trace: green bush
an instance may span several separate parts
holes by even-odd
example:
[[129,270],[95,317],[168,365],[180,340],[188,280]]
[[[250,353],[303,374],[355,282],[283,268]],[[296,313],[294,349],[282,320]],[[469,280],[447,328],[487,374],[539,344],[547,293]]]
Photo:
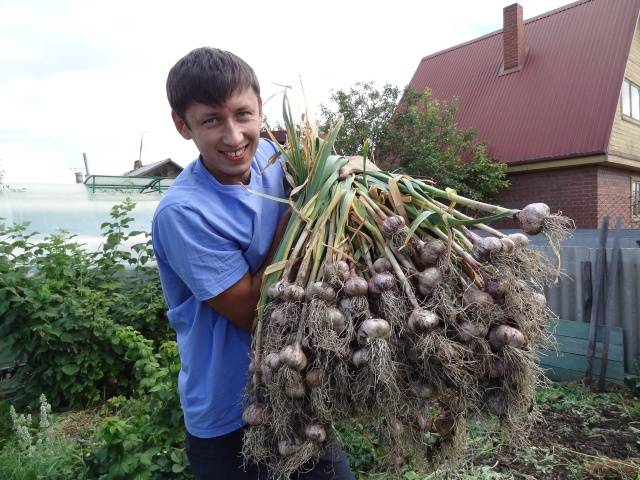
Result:
[[350,466],[354,474],[366,474],[380,468],[381,466],[379,455],[379,439],[373,434],[374,430],[359,422],[347,422],[337,427],[336,432],[338,439],[349,459]]
[[180,365],[175,342],[166,342],[159,349],[162,376],[156,377],[154,386],[144,395],[133,399],[118,397],[110,399],[103,408],[103,414],[107,416],[97,429],[87,462],[91,476],[107,480],[130,479],[130,478],[171,479],[191,478],[184,447],[185,436],[182,416],[176,384],[176,380]]
[[321,129],[328,131],[341,116],[345,120],[336,140],[335,147],[338,153],[344,155],[362,154],[365,140],[369,139],[379,165],[387,169],[399,169],[408,175],[427,177],[442,187],[450,187],[474,199],[491,198],[510,185],[506,179],[506,165],[497,162],[487,153],[487,145],[477,138],[475,131],[458,128],[455,122],[457,100],[446,102],[434,98],[430,91],[418,92],[407,86],[402,93],[397,87],[387,84],[380,89],[375,88],[372,82],[359,83],[348,89],[332,91],[330,106],[321,105],[322,121]]
[[132,219],[129,214],[135,206],[130,200],[112,208],[112,222],[105,222],[102,226],[105,241],[98,252],[88,252],[68,234],[52,235],[39,242],[33,241],[33,234],[26,232],[26,225],[0,226],[0,337],[4,338],[13,357],[28,364],[18,372],[23,385],[16,400],[22,403],[34,398],[42,391],[47,391],[53,406],[83,407],[115,395],[128,395],[151,386],[158,364],[153,350],[171,335],[164,313],[165,309],[156,268],[148,265],[153,256],[149,236],[129,251],[122,247],[123,242],[143,233],[129,230]]
[[[27,364],[18,370],[23,385],[14,399],[19,405],[32,404],[38,393],[45,390],[54,406],[81,408],[104,401],[100,415],[103,419],[89,436],[86,445],[69,441],[38,442],[37,455],[27,446],[25,455],[10,455],[18,441],[12,433],[7,404],[0,405],[0,428],[7,433],[0,442],[1,478],[73,478],[82,471],[89,478],[112,479],[148,478],[153,479],[190,478],[184,447],[185,434],[176,382],[180,366],[177,345],[167,320],[157,270],[152,264],[153,254],[149,235],[129,250],[122,243],[141,233],[129,230],[134,203],[127,201],[111,209],[112,221],[102,224],[104,240],[98,252],[88,252],[65,232],[36,242],[26,225],[0,226],[0,332],[9,348],[11,356]],[[56,470],[56,477],[41,473],[47,468]]]

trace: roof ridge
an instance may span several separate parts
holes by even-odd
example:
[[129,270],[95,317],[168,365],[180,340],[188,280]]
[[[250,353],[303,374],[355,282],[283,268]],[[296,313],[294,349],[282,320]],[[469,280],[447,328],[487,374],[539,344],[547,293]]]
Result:
[[[488,33],[476,38],[445,49],[426,56],[422,57],[420,63],[428,59],[434,58],[441,55],[478,42],[497,35],[503,33],[503,27],[501,29]],[[541,14],[526,20],[524,20],[524,24],[532,23],[584,4],[592,2],[596,0],[579,0]]]
[[573,2],[541,14],[524,21],[525,25],[527,23],[538,21],[549,16],[557,14],[562,12],[582,5],[588,3],[590,3],[597,0],[580,0]]

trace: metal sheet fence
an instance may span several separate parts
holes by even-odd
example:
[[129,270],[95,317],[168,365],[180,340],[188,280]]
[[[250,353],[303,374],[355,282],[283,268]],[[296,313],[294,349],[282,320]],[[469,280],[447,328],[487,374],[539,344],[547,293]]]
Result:
[[[625,372],[635,372],[640,353],[640,248],[622,248],[620,252],[618,282],[616,298],[610,298],[609,292],[605,292],[605,300],[617,302],[616,313],[613,318],[606,318],[606,323],[612,326],[618,326],[623,329],[625,354]],[[584,321],[584,305],[585,295],[582,284],[582,262],[591,262],[591,272],[595,287],[595,266],[598,249],[578,246],[567,246],[562,248],[561,255],[563,276],[557,285],[552,285],[544,289],[550,309],[563,320]],[[612,249],[606,249],[607,266],[612,259]],[[545,246],[544,251],[551,256],[551,250]]]

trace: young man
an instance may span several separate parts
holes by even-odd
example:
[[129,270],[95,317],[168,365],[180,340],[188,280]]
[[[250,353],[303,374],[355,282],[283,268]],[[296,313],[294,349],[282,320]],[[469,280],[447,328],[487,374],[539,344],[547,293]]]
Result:
[[[167,93],[176,130],[187,140],[193,140],[201,155],[178,176],[159,204],[153,219],[153,243],[170,322],[176,332],[181,361],[178,384],[187,433],[187,454],[197,479],[266,479],[264,468],[255,465],[241,466],[243,394],[248,375],[252,326],[259,297],[262,275],[278,244],[288,219],[282,204],[248,192],[245,186],[281,198],[285,196],[283,170],[279,164],[264,169],[277,148],[270,142],[259,138],[262,108],[258,81],[251,67],[232,53],[210,48],[199,48],[189,53],[172,67],[167,80]],[[353,479],[345,456],[338,446],[331,446],[312,471],[295,477],[302,479]]]

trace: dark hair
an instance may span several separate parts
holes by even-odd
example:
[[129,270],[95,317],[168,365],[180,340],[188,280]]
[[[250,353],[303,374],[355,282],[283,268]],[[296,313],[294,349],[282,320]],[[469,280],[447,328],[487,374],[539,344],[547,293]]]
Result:
[[171,69],[168,75],[166,85],[168,101],[172,109],[185,121],[185,111],[192,102],[218,106],[222,104],[237,91],[252,88],[256,95],[260,96],[260,87],[254,71],[245,61],[228,51],[207,47],[201,47],[190,52],[176,63]]

